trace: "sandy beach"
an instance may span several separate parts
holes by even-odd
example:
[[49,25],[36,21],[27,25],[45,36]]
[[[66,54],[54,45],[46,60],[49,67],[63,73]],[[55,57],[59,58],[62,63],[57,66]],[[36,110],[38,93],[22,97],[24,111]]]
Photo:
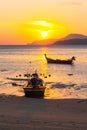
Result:
[[56,100],[40,99],[31,98],[12,96],[5,96],[1,95],[0,98],[0,130],[86,130],[87,128],[87,100],[81,99],[60,99]]

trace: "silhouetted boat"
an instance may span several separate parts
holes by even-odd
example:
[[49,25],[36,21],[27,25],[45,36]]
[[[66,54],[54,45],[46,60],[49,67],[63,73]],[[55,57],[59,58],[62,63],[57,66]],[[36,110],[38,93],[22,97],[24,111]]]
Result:
[[70,59],[65,60],[57,59],[52,59],[47,57],[46,54],[44,54],[47,61],[49,63],[62,64],[71,64],[72,66],[74,59],[75,61],[75,57],[74,56]]
[[46,86],[43,81],[44,80],[40,79],[38,73],[34,72],[36,73],[33,73],[31,78],[32,79],[28,80],[28,84],[24,86],[23,90],[24,89],[25,96],[28,97],[38,97],[39,98],[44,97],[45,87],[46,89],[45,85]]
[[44,96],[45,91],[46,87],[44,86],[34,86],[34,87],[30,85],[31,86],[26,87],[28,86],[24,86],[23,90],[24,88],[24,92],[26,97],[39,98],[43,98]]

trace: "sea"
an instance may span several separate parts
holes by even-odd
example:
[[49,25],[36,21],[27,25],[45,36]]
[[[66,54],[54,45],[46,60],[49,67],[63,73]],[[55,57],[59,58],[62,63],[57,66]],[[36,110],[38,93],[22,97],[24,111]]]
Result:
[[[27,80],[31,77],[25,77],[25,74],[29,74],[32,75],[32,73],[36,72],[39,74],[40,78],[42,78],[46,84],[46,89],[44,99],[67,99],[65,98],[72,99],[70,98],[79,99],[86,99],[87,97],[87,45],[83,46],[72,45],[68,46],[63,46],[47,47],[43,46],[39,47],[31,47],[28,45],[2,45],[0,47],[0,95],[11,96],[15,95],[16,96],[24,96],[23,86],[28,83],[27,82]],[[55,59],[68,59],[75,55],[76,59],[73,65],[53,64],[48,64],[45,58],[44,54],[47,54],[48,57]]]

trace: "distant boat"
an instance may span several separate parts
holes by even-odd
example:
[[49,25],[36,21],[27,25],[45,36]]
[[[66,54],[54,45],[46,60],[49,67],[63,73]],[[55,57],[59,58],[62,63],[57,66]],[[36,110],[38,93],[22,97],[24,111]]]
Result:
[[59,64],[68,64],[72,65],[74,60],[75,60],[75,59],[74,55],[71,59],[62,60],[60,59],[56,59],[48,58],[46,54],[44,54],[46,59],[48,63]]

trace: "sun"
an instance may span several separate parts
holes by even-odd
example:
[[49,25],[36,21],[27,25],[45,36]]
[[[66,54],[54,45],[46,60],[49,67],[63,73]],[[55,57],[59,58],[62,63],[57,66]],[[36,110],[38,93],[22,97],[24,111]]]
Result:
[[48,36],[48,32],[41,32],[41,36],[44,38],[46,38]]
[[20,30],[21,33],[24,33],[21,35],[24,35],[24,38],[30,41],[30,42],[35,41],[41,40],[44,41],[50,39],[58,39],[63,37],[67,35],[68,32],[69,34],[69,29],[65,26],[58,23],[54,23],[52,20],[52,22],[43,20],[35,20],[31,21],[24,23],[22,29],[23,27],[23,31]]

